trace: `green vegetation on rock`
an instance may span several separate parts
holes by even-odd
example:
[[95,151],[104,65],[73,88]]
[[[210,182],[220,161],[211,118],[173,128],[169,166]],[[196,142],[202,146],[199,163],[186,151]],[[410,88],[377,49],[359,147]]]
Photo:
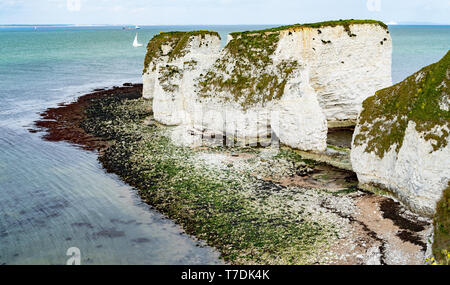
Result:
[[425,140],[430,141],[434,151],[447,147],[449,134],[444,128],[441,132],[436,131],[434,127],[445,126],[450,129],[450,113],[448,109],[448,103],[450,91],[450,51],[440,61],[423,69],[400,83],[388,88],[379,91],[373,96],[364,101],[363,108],[359,121],[360,126],[360,132],[354,139],[355,146],[367,144],[366,152],[373,152],[381,158],[394,146],[397,152],[401,149],[407,127],[409,122],[415,122],[417,131],[424,134]]
[[171,51],[167,55],[170,61],[181,57],[185,55],[188,44],[191,37],[196,36],[200,36],[203,38],[207,35],[217,36],[220,40],[220,36],[217,32],[201,30],[202,31],[182,32],[167,32],[158,34],[154,36],[147,46],[147,53],[145,58],[144,67],[143,73],[145,74],[148,70],[151,63],[158,60],[162,55],[163,57],[163,52],[161,48],[163,45],[167,45],[171,47]]
[[446,251],[447,256],[450,253],[450,181],[447,189],[444,191],[442,199],[438,203],[437,208],[437,212],[435,216],[434,222],[435,232],[433,247],[433,253],[438,260],[445,260],[448,258],[442,254]]
[[298,24],[283,26],[262,30],[231,33],[232,37],[237,36],[244,34],[264,33],[277,32],[287,30],[301,28],[318,28],[316,29],[327,27],[332,27],[343,26],[346,32],[349,33],[349,37],[351,35],[350,26],[352,25],[371,24],[378,25],[382,27],[388,31],[388,26],[384,23],[380,21],[372,20],[360,20],[350,19],[348,20],[337,20],[320,22],[314,23]]
[[267,33],[242,33],[236,36],[229,42],[225,48],[226,55],[221,57],[209,71],[199,79],[197,85],[200,96],[204,98],[211,97],[217,97],[218,93],[223,94],[223,100],[226,102],[237,102],[241,105],[243,109],[247,109],[258,104],[264,104],[275,99],[280,99],[284,93],[285,87],[291,75],[299,66],[298,61],[284,61],[271,68],[274,64],[271,57],[274,53],[277,47],[279,40],[279,32],[269,32]]

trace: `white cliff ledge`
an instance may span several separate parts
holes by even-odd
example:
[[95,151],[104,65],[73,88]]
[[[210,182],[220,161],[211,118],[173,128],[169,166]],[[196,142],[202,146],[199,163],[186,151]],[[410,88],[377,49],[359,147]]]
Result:
[[261,140],[275,134],[283,144],[305,151],[322,151],[326,150],[327,126],[354,124],[361,109],[362,102],[378,90],[391,85],[391,65],[392,43],[386,24],[374,21],[349,20],[289,26],[266,30],[230,34],[227,46],[221,51],[219,34],[207,31],[163,33],[154,37],[149,43],[143,79],[144,85],[144,97],[152,100],[156,120],[167,125],[179,125],[187,129],[207,130],[213,133],[223,133],[250,141]]

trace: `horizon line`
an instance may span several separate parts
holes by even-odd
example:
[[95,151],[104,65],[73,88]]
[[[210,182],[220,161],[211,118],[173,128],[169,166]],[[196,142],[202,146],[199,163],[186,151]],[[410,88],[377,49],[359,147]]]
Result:
[[[18,27],[39,26],[66,26],[81,27],[86,26],[84,27],[103,26],[133,26],[146,27],[177,26],[260,26],[277,25],[281,26],[286,25],[290,25],[288,24],[229,24],[136,24],[77,24],[1,24],[0,22],[0,27],[14,26]],[[399,22],[401,23],[391,24],[387,23],[387,25],[392,26],[450,26],[450,24],[436,23],[412,23],[404,22],[406,23]]]

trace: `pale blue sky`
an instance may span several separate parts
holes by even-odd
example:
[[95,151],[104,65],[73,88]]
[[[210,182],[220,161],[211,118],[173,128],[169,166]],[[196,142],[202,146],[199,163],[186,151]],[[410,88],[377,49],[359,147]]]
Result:
[[375,19],[387,22],[428,22],[442,24],[450,24],[450,0],[0,0],[0,24],[127,24],[150,25],[229,24],[287,24],[311,22],[334,19]]

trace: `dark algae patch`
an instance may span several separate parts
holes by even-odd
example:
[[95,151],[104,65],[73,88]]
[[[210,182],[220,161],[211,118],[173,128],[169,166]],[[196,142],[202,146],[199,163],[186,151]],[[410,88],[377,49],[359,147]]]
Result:
[[86,150],[101,150],[107,148],[108,142],[94,136],[83,129],[82,126],[86,118],[86,114],[85,110],[91,103],[96,101],[100,98],[111,97],[122,98],[135,99],[142,96],[142,84],[135,84],[131,86],[118,88],[111,90],[98,90],[93,93],[82,96],[76,102],[69,104],[63,104],[56,108],[50,108],[41,114],[41,119],[35,123],[35,128],[29,131],[34,133],[45,130],[44,138],[49,141],[66,141],[81,147]]
[[433,253],[438,260],[444,261],[446,258],[443,253],[444,250],[447,250],[448,254],[450,253],[450,181],[448,187],[444,191],[442,199],[438,203],[437,207],[437,211],[434,220],[435,234],[433,246]]
[[427,226],[430,226],[427,222],[416,220],[412,217],[407,216],[403,210],[401,204],[390,199],[387,199],[382,201],[380,205],[380,209],[382,212],[384,218],[392,220],[395,225],[400,228],[401,231],[397,233],[397,236],[404,241],[417,245],[421,247],[423,251],[427,251],[427,246],[418,235],[417,233],[424,231]]
[[410,231],[404,230],[400,232],[396,235],[404,241],[406,241],[416,245],[420,246],[424,252],[427,250],[427,244],[421,240],[422,239]]
[[383,213],[383,217],[392,220],[396,226],[397,226],[401,229],[406,230],[413,232],[420,232],[424,230],[428,223],[420,221],[413,221],[410,217],[406,218],[407,217],[402,216],[402,207],[400,203],[394,201],[389,199],[390,200],[385,200],[380,204],[380,209]]
[[434,127],[445,126],[450,127],[450,111],[440,107],[449,100],[450,88],[450,76],[449,72],[450,60],[450,51],[438,62],[424,68],[400,83],[388,88],[378,91],[375,96],[368,98],[363,104],[363,110],[360,116],[360,132],[355,138],[355,145],[367,144],[366,152],[373,152],[381,158],[394,146],[397,152],[401,149],[407,127],[409,122],[415,122],[417,131],[424,134],[425,140],[430,141],[434,151],[447,147],[449,134],[444,128],[440,133],[435,131]]

